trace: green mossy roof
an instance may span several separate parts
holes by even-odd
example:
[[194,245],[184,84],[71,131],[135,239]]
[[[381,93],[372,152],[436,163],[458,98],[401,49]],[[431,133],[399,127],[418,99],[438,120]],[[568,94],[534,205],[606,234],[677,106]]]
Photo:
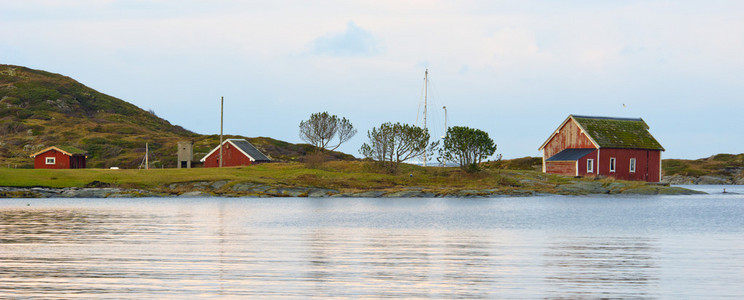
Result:
[[602,117],[571,116],[601,148],[649,149],[654,150],[665,150],[660,144],[648,131],[649,126],[641,119],[612,118]]
[[70,146],[57,146],[57,148],[72,154],[86,154],[87,152],[83,150]]

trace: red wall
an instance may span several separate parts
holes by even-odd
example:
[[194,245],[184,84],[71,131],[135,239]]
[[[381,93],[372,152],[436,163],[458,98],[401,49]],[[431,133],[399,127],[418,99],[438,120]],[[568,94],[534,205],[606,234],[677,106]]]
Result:
[[[598,167],[597,161],[598,162],[597,156],[599,151],[595,150],[589,154],[580,159],[579,158],[578,165],[579,176],[596,176],[598,171],[597,167]],[[594,168],[592,173],[588,173],[587,170],[587,161],[590,159],[594,159],[593,164]]]
[[[599,171],[601,175],[623,180],[633,180],[653,182],[660,182],[660,171],[661,151],[657,150],[631,149],[607,149],[603,148],[598,152],[600,153],[599,164]],[[634,173],[630,172],[630,158],[636,158],[636,169]],[[610,158],[616,158],[615,172],[610,172]]]
[[[223,167],[236,166],[246,166],[254,163],[245,155],[241,152],[233,145],[229,143],[223,143]],[[220,153],[219,149],[206,158],[204,163],[204,167],[219,167],[219,159]]]
[[550,173],[571,176],[576,176],[576,161],[552,161],[550,162],[546,162],[546,173]]
[[[70,169],[70,157],[65,154],[54,149],[48,151],[43,153],[36,156],[34,160],[34,168],[39,169]],[[55,165],[46,165],[46,157],[55,157]]]

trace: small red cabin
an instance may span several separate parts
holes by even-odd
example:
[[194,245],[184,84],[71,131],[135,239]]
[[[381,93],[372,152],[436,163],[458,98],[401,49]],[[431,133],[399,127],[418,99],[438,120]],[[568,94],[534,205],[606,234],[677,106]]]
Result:
[[72,169],[85,168],[87,156],[86,152],[77,148],[68,146],[61,147],[51,146],[31,155],[34,160],[34,169]]
[[579,116],[571,115],[554,131],[540,149],[543,153],[543,172],[575,176],[605,176],[623,180],[633,180],[653,182],[659,182],[661,178],[661,152],[665,150],[655,138],[648,131],[649,127],[642,119]]
[[[238,166],[245,166],[259,163],[272,162],[269,158],[261,152],[245,139],[228,139],[223,142],[221,146],[222,146],[223,167]],[[220,167],[220,146],[217,146],[203,158],[200,161],[204,163],[204,167]]]

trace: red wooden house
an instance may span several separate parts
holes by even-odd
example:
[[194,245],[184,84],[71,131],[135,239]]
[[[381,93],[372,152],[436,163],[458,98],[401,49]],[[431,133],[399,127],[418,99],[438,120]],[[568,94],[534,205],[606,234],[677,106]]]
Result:
[[[271,162],[271,160],[246,140],[244,139],[227,139],[222,144],[222,152],[223,162],[222,166],[226,167],[233,166],[245,166],[258,163]],[[217,146],[203,158],[200,161],[204,163],[204,167],[220,167],[220,146]]]
[[539,149],[543,154],[543,172],[576,176],[605,176],[623,180],[635,180],[653,182],[659,182],[661,178],[661,152],[665,150],[660,144],[648,131],[649,127],[642,119],[624,118],[596,117],[571,115],[557,128]]
[[70,169],[85,168],[87,156],[85,151],[69,146],[51,146],[31,155],[34,160],[34,169]]

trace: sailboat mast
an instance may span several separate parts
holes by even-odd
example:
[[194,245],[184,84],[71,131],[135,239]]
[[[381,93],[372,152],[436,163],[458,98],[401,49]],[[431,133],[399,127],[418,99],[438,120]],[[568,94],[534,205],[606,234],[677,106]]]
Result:
[[[427,98],[428,90],[428,67],[425,71],[424,100],[423,121],[423,129],[426,130],[427,128],[427,106],[428,102]],[[425,168],[427,164],[427,160],[426,151],[424,151],[423,158],[423,165]]]
[[[448,127],[447,126],[447,110],[446,106],[443,106],[444,114],[444,121],[445,135],[441,137],[444,139],[446,136]],[[442,163],[443,166],[446,167],[446,158],[443,158]]]

